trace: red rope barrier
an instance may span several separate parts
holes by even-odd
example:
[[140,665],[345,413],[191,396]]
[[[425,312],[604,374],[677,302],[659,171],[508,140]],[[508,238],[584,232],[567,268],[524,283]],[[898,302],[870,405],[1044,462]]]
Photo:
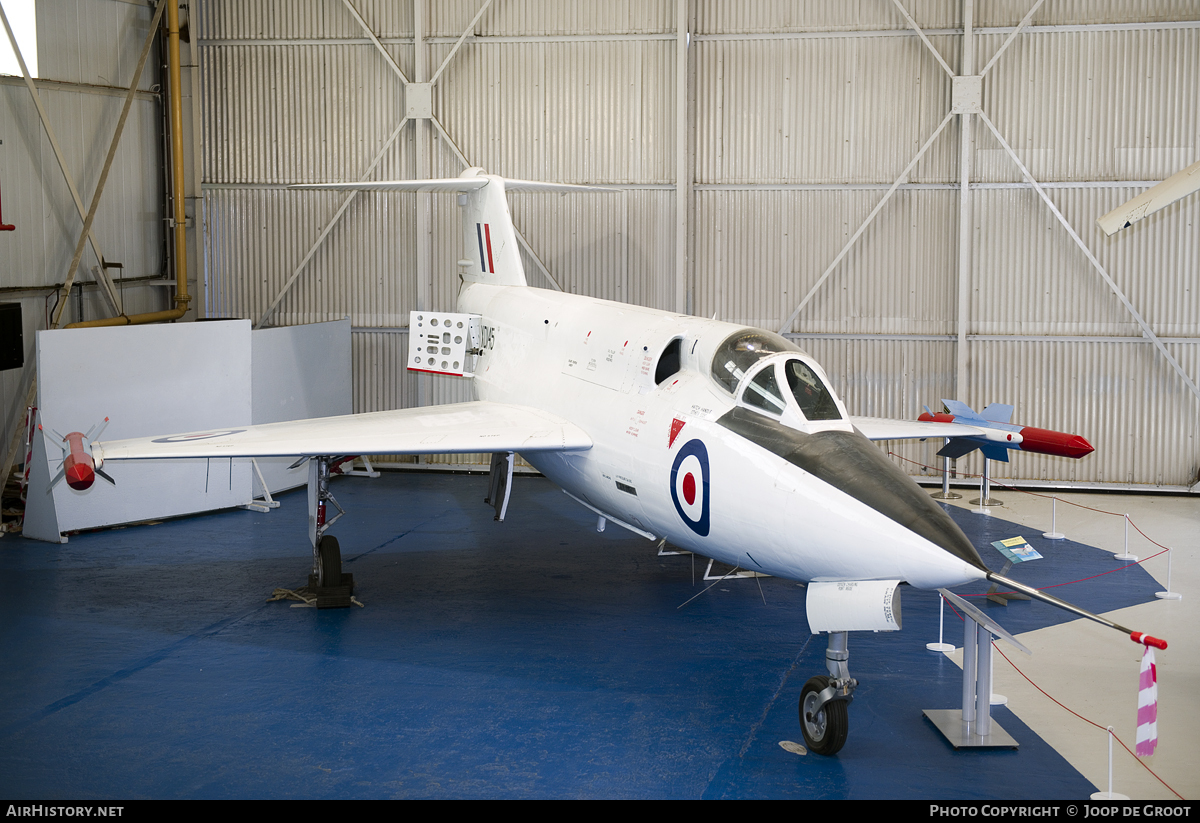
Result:
[[[1033,681],[1005,655],[1003,651],[993,640],[991,645],[1009,664],[1018,673],[1035,689],[1058,706],[1082,721],[1107,732],[1107,727],[1098,724],[1074,711],[1048,693]],[[1165,787],[1181,800],[1185,799],[1151,769],[1142,759],[1137,757],[1114,731],[1113,736],[1125,751],[1141,765]],[[944,601],[950,606],[951,610],[962,622],[966,620],[949,601]]]
[[[1108,732],[1107,727],[1102,726],[1074,711],[1056,699],[1035,683],[1009,659],[994,641],[992,645],[1009,664],[1019,674],[1037,690],[1058,706],[1084,722]],[[1165,787],[1181,800],[1185,799],[1151,769],[1142,759],[1137,757],[1114,731],[1113,736],[1125,751],[1141,765]]]
[[[1155,554],[1129,565],[1136,565],[1159,556],[1171,548],[1152,539],[1125,513],[1112,512],[1087,506],[1057,496],[1037,493],[1006,484],[1000,481],[992,480],[991,484],[998,485],[1011,491],[1046,499],[1058,500],[1068,505],[1103,514],[1122,517],[1128,520],[1130,525],[1149,542],[1163,550]],[[928,469],[939,470],[935,467],[905,457],[894,452],[888,451],[889,456]],[[982,475],[964,472],[960,472],[963,477],[982,477]],[[1130,566],[1123,566],[1101,574],[1106,574],[1121,570]],[[1068,583],[1056,584],[1056,586],[1069,585]],[[1082,578],[1085,580],[1093,578]],[[1051,588],[1055,586],[1044,587]]]
[[[1056,496],[1036,493],[993,480],[992,483],[1013,491],[1045,499],[1060,500],[1068,505],[1103,514],[1124,517],[1147,541],[1163,550],[1141,560],[1104,572],[1077,580],[1041,587],[1039,591],[1049,588],[1055,588],[1093,579],[1140,564],[1171,550],[1148,536],[1129,518],[1127,513],[1110,512],[1063,499]],[[1017,673],[1039,692],[1058,706],[1079,719],[1107,733],[1108,729],[1074,711],[1052,696],[1030,679],[993,641],[992,645]],[[1142,759],[1137,757],[1114,731],[1113,736],[1125,751],[1132,757],[1169,791],[1181,800],[1185,799],[1152,770]],[[921,467],[938,471],[937,467],[924,464],[889,451],[890,456]],[[953,613],[961,620],[966,619],[949,603]],[[981,475],[962,472],[963,477],[981,477]],[[988,597],[988,593],[959,596],[977,597]],[[1010,594],[1013,592],[995,592],[991,594]]]

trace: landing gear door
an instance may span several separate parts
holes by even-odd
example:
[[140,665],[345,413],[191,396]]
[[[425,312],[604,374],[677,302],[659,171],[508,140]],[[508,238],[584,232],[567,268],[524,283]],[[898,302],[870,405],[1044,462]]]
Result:
[[869,581],[810,582],[807,587],[806,604],[809,627],[812,633],[856,631],[895,631],[901,628],[899,580]]

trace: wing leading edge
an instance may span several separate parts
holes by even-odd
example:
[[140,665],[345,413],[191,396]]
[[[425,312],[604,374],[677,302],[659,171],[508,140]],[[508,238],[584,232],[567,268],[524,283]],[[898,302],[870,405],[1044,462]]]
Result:
[[466,403],[292,421],[172,435],[95,443],[92,450],[98,466],[108,460],[156,458],[306,456],[365,454],[404,454],[566,451],[591,449],[592,439],[575,424],[543,411],[523,406],[478,401]]

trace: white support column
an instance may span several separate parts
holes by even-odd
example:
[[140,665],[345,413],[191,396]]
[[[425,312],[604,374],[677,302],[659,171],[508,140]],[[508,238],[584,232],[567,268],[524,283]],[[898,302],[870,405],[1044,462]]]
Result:
[[688,249],[689,241],[691,172],[688,149],[689,138],[688,121],[689,72],[688,51],[690,45],[688,0],[676,0],[677,31],[676,36],[676,189],[675,217],[676,227],[674,293],[673,309],[680,313],[690,313],[692,309],[688,299]]
[[[416,309],[420,311],[432,310],[431,233],[431,193],[417,192],[416,197],[416,272],[417,282]],[[428,75],[426,47],[424,40],[426,23],[426,0],[413,0],[414,36],[414,84],[424,84]],[[430,178],[430,124],[428,119],[420,118],[414,121],[415,131],[415,179],[426,179]],[[429,376],[417,372],[417,406],[425,406],[431,403],[431,389]]]
[[[960,110],[960,188],[958,286],[956,397],[967,400],[968,390],[968,362],[967,337],[969,330],[971,268],[971,238],[972,232],[969,182],[971,170],[972,149],[971,142],[973,124],[970,111]],[[973,22],[973,0],[963,0],[964,38],[962,48],[961,76],[968,77],[973,73],[974,55]]]

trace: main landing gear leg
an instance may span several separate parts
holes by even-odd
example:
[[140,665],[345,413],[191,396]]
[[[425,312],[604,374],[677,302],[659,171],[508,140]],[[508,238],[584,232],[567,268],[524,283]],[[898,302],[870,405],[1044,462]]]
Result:
[[493,506],[496,512],[494,520],[499,522],[504,520],[511,493],[513,471],[514,467],[514,453],[510,451],[491,454],[490,469],[489,493],[484,502]]
[[[309,460],[308,496],[309,535],[313,550],[313,567],[309,577],[309,588],[316,596],[316,608],[342,608],[350,606],[353,589],[353,575],[341,571],[340,547],[336,538],[324,532],[345,512],[329,491],[330,468],[336,459],[329,457],[314,457]],[[337,514],[327,519],[327,504],[337,509]]]
[[799,718],[805,741],[809,750],[821,755],[833,755],[841,749],[845,742],[848,731],[848,705],[858,684],[848,673],[848,632],[830,632],[826,654],[826,663],[829,676],[816,676],[807,681],[802,690],[799,702]]

